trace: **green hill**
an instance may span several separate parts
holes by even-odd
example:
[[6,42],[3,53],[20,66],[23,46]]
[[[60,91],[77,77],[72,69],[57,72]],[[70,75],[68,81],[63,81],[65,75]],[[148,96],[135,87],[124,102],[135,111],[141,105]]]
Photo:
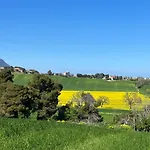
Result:
[[141,91],[139,92],[145,95],[150,96],[150,84],[146,85],[143,86],[143,87],[139,89]]
[[[120,91],[125,92],[129,91],[131,92],[135,92],[138,90],[135,87],[135,82],[131,81],[107,81],[99,79],[93,79],[81,78],[77,78],[69,77],[71,78],[56,76],[51,76],[51,79],[57,82],[62,84],[64,88],[64,90],[76,90],[95,91]],[[23,85],[27,85],[29,81],[31,81],[33,77],[33,75],[31,74],[15,74],[14,81],[17,84]]]

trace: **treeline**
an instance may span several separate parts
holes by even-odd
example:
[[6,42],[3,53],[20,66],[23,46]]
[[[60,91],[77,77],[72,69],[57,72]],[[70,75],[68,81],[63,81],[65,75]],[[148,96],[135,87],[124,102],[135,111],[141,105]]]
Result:
[[83,74],[79,73],[78,72],[77,77],[84,78],[93,78],[100,79],[113,80],[111,79],[116,80],[121,80],[124,78],[121,76],[110,76],[109,74],[99,73],[93,74],[91,75],[87,74]]

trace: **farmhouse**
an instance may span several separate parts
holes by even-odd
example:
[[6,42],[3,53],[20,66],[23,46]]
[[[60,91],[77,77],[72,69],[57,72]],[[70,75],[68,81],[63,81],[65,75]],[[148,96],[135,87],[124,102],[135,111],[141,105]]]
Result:
[[23,73],[24,71],[24,69],[19,67],[14,67],[14,72],[18,72]]
[[26,73],[31,74],[39,74],[39,72],[38,71],[33,69],[30,69],[26,71],[28,72]]
[[64,72],[63,75],[69,77],[71,76],[70,72],[66,71],[68,72]]
[[5,67],[0,67],[0,71],[1,70],[5,69]]
[[0,67],[0,71],[4,70],[5,69],[10,67]]

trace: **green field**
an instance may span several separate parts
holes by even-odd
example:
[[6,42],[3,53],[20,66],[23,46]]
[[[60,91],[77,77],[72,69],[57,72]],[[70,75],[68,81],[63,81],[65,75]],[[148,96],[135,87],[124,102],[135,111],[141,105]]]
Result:
[[[135,82],[131,81],[111,81],[111,82],[99,79],[95,79],[77,78],[69,78],[57,76],[51,76],[51,80],[52,79],[57,82],[62,84],[64,88],[64,90],[76,90],[95,91],[117,91],[128,92],[128,91],[132,92],[136,92],[138,90],[135,87]],[[15,74],[14,82],[17,84],[25,85],[29,84],[27,83],[32,80],[33,75],[23,74]]]
[[38,121],[27,119],[29,120],[11,119],[0,119],[0,149],[3,150],[146,150],[150,149],[150,133],[135,132],[131,130],[123,129],[110,129],[103,125],[98,127],[94,126],[81,125],[65,123],[59,123],[52,121]]
[[150,84],[146,85],[144,85],[140,90],[141,93],[145,95],[150,96]]

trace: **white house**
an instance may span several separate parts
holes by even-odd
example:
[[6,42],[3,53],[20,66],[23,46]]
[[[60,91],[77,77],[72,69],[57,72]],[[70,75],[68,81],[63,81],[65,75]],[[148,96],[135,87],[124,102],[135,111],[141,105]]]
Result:
[[1,70],[5,69],[5,67],[0,67],[0,71]]
[[71,75],[70,72],[66,71],[68,72],[64,72],[63,75],[66,76],[70,76]]

